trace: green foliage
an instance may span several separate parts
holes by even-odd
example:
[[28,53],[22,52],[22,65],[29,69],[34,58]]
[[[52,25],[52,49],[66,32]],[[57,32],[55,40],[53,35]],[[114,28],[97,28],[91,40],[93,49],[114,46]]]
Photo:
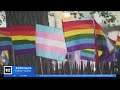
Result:
[[6,19],[5,15],[3,11],[0,11],[0,18],[1,16],[0,21],[0,26],[4,21],[5,23]]
[[[112,11],[90,11],[90,14],[92,18],[94,18],[94,14],[97,13],[100,15],[98,16],[103,18],[102,22],[107,25],[110,26],[112,25],[115,26],[114,22],[116,21],[116,17],[110,12]],[[84,18],[84,13],[83,15],[82,11],[72,11],[70,12],[72,16],[73,14],[75,19],[76,18],[77,18],[76,15],[79,15],[79,18],[77,19],[80,19]]]
[[113,26],[115,26],[114,22],[116,21],[116,17],[113,15],[112,14],[110,11],[93,11],[89,14],[94,15],[96,12],[100,15],[98,16],[104,18],[104,20],[102,22],[107,25],[110,26],[111,22]]
[[[112,25],[115,26],[114,22],[116,21],[116,17],[109,11],[90,11],[90,14],[92,18],[94,18],[94,14],[97,13],[100,15],[98,16],[103,18],[102,22],[107,25],[110,26]],[[72,13],[70,14],[74,16],[74,18],[77,18],[76,15],[79,15],[79,18],[77,19],[81,19],[84,18],[84,13],[83,15],[82,11],[73,11],[69,12]]]

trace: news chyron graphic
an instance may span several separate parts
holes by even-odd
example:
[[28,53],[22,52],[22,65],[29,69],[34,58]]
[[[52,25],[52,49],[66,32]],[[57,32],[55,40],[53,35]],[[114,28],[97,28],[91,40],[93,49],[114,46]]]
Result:
[[12,75],[12,66],[4,66],[4,75]]
[[35,75],[34,71],[34,67],[32,66],[4,66],[4,77],[34,77]]

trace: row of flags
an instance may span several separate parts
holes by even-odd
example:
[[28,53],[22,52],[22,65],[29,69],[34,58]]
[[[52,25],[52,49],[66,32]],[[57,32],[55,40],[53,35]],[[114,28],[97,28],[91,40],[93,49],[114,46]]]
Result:
[[[14,54],[14,56],[18,55],[27,54],[33,54],[37,56],[41,56],[47,58],[55,60],[64,61],[66,60],[64,59],[74,60],[77,62],[79,62],[79,60],[86,60],[95,61],[96,58],[98,58],[98,63],[99,59],[101,60],[105,60],[109,58],[110,58],[111,53],[114,49],[115,47],[114,47],[106,36],[103,29],[102,28],[95,20],[78,20],[76,21],[72,21],[62,22],[63,29],[55,28],[48,26],[37,24],[36,27],[32,26],[14,26],[7,28],[0,28],[0,51],[7,50],[12,50]],[[116,48],[119,48],[120,44],[120,42],[116,42]],[[117,41],[120,41],[120,39],[117,39]]]

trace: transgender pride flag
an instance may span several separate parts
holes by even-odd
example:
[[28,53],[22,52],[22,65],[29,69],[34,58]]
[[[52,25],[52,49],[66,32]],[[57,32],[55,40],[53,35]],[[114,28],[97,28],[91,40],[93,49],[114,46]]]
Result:
[[61,29],[51,27],[37,24],[36,27],[36,54],[37,56],[41,56],[47,58],[57,60],[64,61],[66,56],[67,51],[65,42],[63,32],[63,30]]

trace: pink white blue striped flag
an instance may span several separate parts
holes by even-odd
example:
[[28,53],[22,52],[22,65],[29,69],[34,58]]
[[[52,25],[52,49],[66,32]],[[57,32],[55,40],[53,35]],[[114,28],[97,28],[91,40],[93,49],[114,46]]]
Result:
[[51,27],[37,24],[36,27],[36,54],[37,56],[41,56],[47,58],[57,60],[64,61],[66,56],[67,51],[65,42],[63,32],[63,30],[61,29]]

